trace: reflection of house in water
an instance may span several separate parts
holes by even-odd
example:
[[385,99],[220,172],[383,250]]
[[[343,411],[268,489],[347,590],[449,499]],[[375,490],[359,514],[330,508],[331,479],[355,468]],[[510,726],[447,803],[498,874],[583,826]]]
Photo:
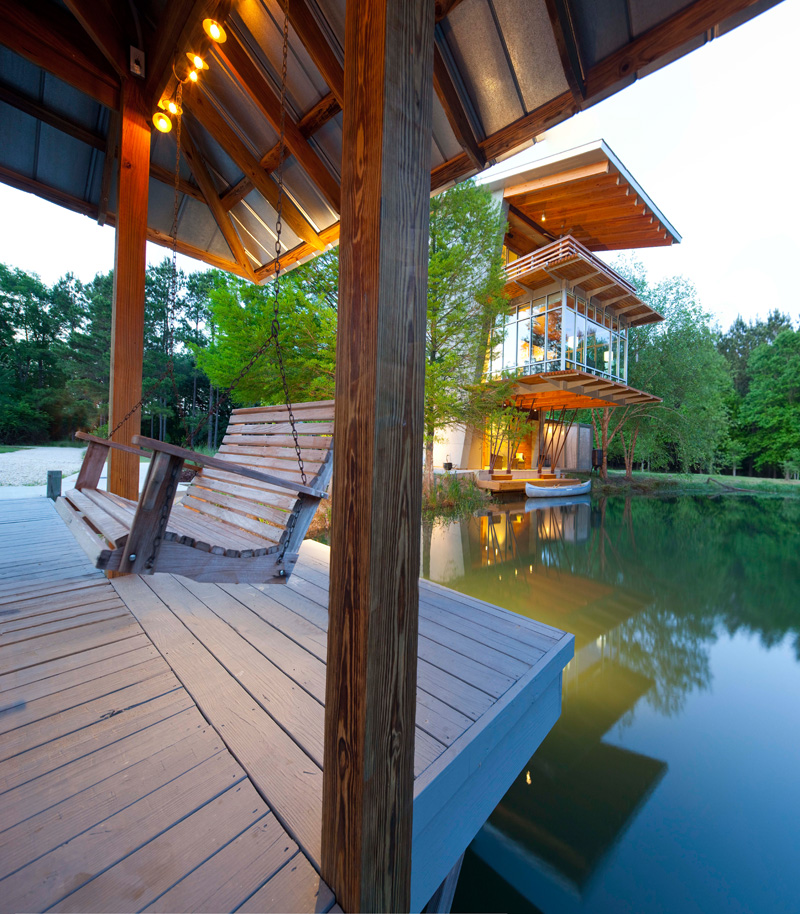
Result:
[[475,840],[471,848],[506,881],[546,914],[575,908],[607,853],[635,818],[637,811],[667,770],[665,762],[613,746],[603,739],[652,687],[653,680],[626,667],[620,658],[621,625],[647,608],[649,599],[592,577],[604,535],[601,516],[587,501],[563,506],[511,505],[446,527],[431,544],[430,575],[446,571],[448,587],[467,589],[472,595],[496,600],[501,586],[505,607],[572,632],[576,639],[576,655],[564,672],[564,698],[561,718]]

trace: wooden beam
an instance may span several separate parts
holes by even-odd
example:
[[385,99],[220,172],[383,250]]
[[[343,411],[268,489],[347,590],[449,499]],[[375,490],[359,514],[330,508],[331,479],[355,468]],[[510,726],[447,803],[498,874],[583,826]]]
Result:
[[503,195],[506,199],[520,197],[547,188],[558,187],[572,182],[581,181],[587,178],[608,174],[610,170],[610,163],[606,161],[570,169],[551,175],[535,179],[505,188]]
[[[178,252],[203,262],[211,266],[231,273],[247,279],[253,279],[252,272],[244,269],[238,264],[191,245],[179,239],[176,245]],[[170,235],[151,228],[147,229],[147,240],[170,249],[172,245],[172,240]]]
[[344,82],[344,70],[315,17],[305,0],[287,0],[288,14],[290,22],[315,65],[320,72],[340,106],[343,104]]
[[230,8],[230,0],[171,0],[166,4],[157,28],[155,45],[149,50],[147,63],[146,96],[154,108],[165,95],[171,95],[178,84],[172,65],[177,65],[182,76],[187,64],[184,54],[189,50],[201,54],[206,51],[210,43],[202,29],[203,18],[212,18],[224,22]]
[[[286,269],[318,253],[314,247],[304,243],[281,255],[281,270]],[[326,246],[335,244],[339,241],[340,229],[340,222],[320,231],[320,238]],[[256,281],[260,283],[266,282],[274,276],[275,270],[275,258],[256,269],[255,274]]]
[[120,128],[120,119],[119,112],[112,110],[109,115],[109,119],[106,142],[104,153],[104,162],[97,216],[98,224],[102,226],[106,220],[110,203],[111,181],[115,164],[117,158]]
[[11,50],[110,108],[118,109],[120,101],[119,80],[67,10],[47,0],[32,0],[20,3],[9,0],[0,0],[0,42]]
[[96,149],[101,150],[105,149],[106,139],[100,134],[81,125],[58,113],[51,110],[36,100],[30,98],[4,82],[0,82],[0,100],[13,107]]
[[567,91],[499,130],[481,142],[481,147],[489,160],[511,152],[546,130],[567,119],[579,111],[570,91]]
[[[307,139],[341,111],[340,105],[331,92],[322,99],[297,123],[303,137]],[[253,190],[253,183],[245,176],[221,196],[221,200],[226,210],[230,210]],[[279,163],[279,156],[280,144],[276,143],[261,159],[260,163],[264,170],[269,173],[276,169]],[[289,149],[284,146],[284,161],[289,155]]]
[[549,231],[515,206],[509,203],[509,222],[512,223],[515,219],[523,229],[521,230],[542,244],[546,244],[556,240],[556,237]]
[[334,488],[323,778],[322,874],[345,911],[409,911],[410,895],[422,471],[421,467],[430,167],[432,125],[433,5],[427,0],[348,0],[346,11],[345,96],[343,135],[342,217],[334,446],[337,457]]
[[580,58],[580,52],[568,3],[563,0],[545,0],[546,6],[563,71],[573,97],[579,109],[582,109],[585,98],[585,88],[582,64]]
[[586,93],[589,98],[598,95],[622,80],[636,78],[638,71],[653,64],[687,42],[711,30],[722,21],[752,6],[757,0],[695,0],[691,4],[640,35],[589,69],[586,78]]
[[485,168],[487,160],[479,145],[462,99],[448,67],[439,44],[434,43],[434,88],[457,140],[467,156],[478,171]]
[[0,164],[0,181],[8,185],[23,191],[31,193],[39,197],[76,212],[95,218],[97,214],[97,207],[92,203],[86,201],[21,174]]
[[[151,177],[168,186],[174,187],[174,174],[169,170],[151,161],[150,170]],[[178,185],[181,192],[205,204],[207,201],[200,188],[180,176]]]
[[[277,185],[265,171],[243,141],[228,124],[206,96],[195,88],[183,94],[183,110],[188,111],[197,119],[252,182],[255,187],[273,208],[277,207],[279,191]],[[299,237],[319,250],[325,249],[317,232],[291,200],[284,195],[283,204],[283,217],[288,225]]]
[[[255,105],[277,132],[280,128],[281,116],[280,99],[262,71],[250,58],[247,52],[234,34],[230,34],[227,41],[215,50],[241,88],[248,94]],[[304,170],[336,213],[340,211],[340,189],[337,181],[303,135],[289,111],[284,111],[284,129],[286,145]]]
[[241,240],[228,214],[222,206],[217,190],[207,169],[191,138],[187,123],[182,123],[181,142],[182,151],[207,204],[236,262],[247,274],[249,278],[255,281],[252,267]]
[[[142,84],[133,78],[122,83],[122,117],[119,156],[113,307],[112,313],[109,427],[113,429],[141,398],[144,320],[145,256],[147,225],[150,148],[150,107],[144,97]],[[136,500],[139,492],[139,457],[112,448],[108,474],[108,491],[126,498]],[[113,441],[131,445],[133,436],[140,433],[141,410],[137,410],[113,436]]]
[[122,79],[130,75],[129,49],[132,44],[115,16],[115,12],[106,0],[64,0],[66,6],[77,20],[109,63]]

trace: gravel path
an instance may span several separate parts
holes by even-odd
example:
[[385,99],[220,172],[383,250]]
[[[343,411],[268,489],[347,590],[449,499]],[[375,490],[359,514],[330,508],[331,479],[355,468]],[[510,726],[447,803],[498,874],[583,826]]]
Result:
[[64,477],[77,473],[80,468],[84,452],[82,448],[60,447],[33,447],[9,453],[0,453],[0,486],[11,486],[42,485],[46,484],[48,470],[61,470]]

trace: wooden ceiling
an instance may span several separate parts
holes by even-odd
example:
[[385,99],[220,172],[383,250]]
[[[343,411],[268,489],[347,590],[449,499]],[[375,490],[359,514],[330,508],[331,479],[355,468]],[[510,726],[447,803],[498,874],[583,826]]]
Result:
[[590,251],[606,251],[668,245],[680,241],[681,237],[604,142],[596,142],[541,161],[489,183],[490,188],[501,190],[509,209],[509,226],[506,245],[520,255],[529,253],[554,238],[572,236]]
[[528,409],[574,409],[635,406],[645,404],[659,404],[661,399],[621,383],[582,371],[569,370],[531,375],[519,378],[513,389],[513,393],[518,406]]
[[[121,80],[137,80],[151,112],[186,73],[185,51],[206,52],[209,66],[196,85],[185,85],[179,193],[178,250],[259,282],[273,272],[282,13],[278,0],[0,0],[0,133],[0,180],[103,222],[114,223]],[[436,0],[431,25],[435,32],[432,190],[464,178],[527,144],[550,127],[772,5],[775,0],[670,0],[659,13],[642,0]],[[344,0],[288,0],[289,29],[285,178],[288,197],[283,219],[286,267],[316,254],[338,240],[344,58]],[[613,167],[604,172],[565,182],[558,199],[535,188],[517,193],[512,211],[512,237],[534,236],[546,212],[545,241],[564,226],[592,250],[668,241],[669,231]],[[148,239],[168,245],[173,205],[172,177],[176,130],[167,135],[152,132]],[[210,48],[200,23],[208,16],[224,21],[229,41]],[[606,234],[584,209],[587,193],[601,194]],[[145,78],[131,76],[131,47],[144,50]]]

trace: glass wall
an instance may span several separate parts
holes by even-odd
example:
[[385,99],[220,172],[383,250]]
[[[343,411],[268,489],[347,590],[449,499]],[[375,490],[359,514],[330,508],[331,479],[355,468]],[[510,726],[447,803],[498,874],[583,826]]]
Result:
[[495,378],[504,372],[522,375],[566,369],[586,370],[599,375],[625,381],[627,376],[626,351],[627,330],[620,321],[571,293],[562,296],[560,292],[521,303],[500,318],[493,333],[486,373]]

